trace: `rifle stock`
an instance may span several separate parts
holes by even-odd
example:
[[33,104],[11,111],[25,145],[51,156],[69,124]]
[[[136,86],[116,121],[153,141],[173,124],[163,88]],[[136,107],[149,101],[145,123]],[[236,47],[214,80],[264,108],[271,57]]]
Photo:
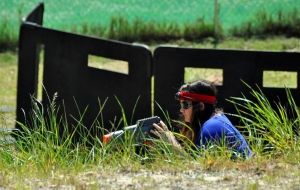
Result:
[[158,124],[161,120],[158,116],[155,116],[151,117],[138,120],[135,125],[124,127],[124,129],[115,131],[102,136],[102,142],[105,144],[107,144],[113,140],[121,138],[125,137],[124,136],[125,132],[127,132],[134,133],[132,134],[136,137],[137,141],[140,141],[144,138],[142,137],[148,136],[150,135],[150,131],[153,127],[154,122],[155,123]]

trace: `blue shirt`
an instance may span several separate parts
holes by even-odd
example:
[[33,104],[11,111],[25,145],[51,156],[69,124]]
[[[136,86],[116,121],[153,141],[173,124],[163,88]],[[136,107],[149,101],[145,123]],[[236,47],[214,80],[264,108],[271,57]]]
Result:
[[205,146],[213,144],[218,144],[225,141],[225,145],[236,153],[239,154],[244,157],[250,157],[252,154],[251,150],[242,134],[234,127],[227,117],[223,114],[217,114],[215,115],[205,122],[201,128],[195,143],[198,146]]

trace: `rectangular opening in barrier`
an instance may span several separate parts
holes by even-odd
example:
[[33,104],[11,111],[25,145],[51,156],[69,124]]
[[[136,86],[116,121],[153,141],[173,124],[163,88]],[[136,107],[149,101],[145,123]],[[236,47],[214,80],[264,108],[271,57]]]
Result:
[[297,80],[298,74],[297,72],[285,71],[269,71],[265,70],[267,71],[263,71],[263,87],[278,88],[291,88],[295,89],[298,87]]
[[90,67],[114,72],[128,75],[129,73],[129,67],[128,62],[119,60],[112,59],[106,58],[99,56],[92,55],[88,55],[88,66]]
[[40,51],[38,56],[39,61],[38,66],[38,79],[37,94],[37,98],[40,102],[42,99],[43,83],[44,66],[44,45],[40,45]]
[[223,84],[223,69],[202,68],[185,67],[184,72],[184,79],[185,83],[195,81],[201,79],[207,80],[214,83],[214,84],[218,86],[222,86]]

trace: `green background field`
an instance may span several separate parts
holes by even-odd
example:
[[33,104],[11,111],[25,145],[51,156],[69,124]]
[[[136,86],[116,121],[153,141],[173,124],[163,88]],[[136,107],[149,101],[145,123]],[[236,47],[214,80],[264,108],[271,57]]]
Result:
[[[94,25],[108,25],[112,16],[121,16],[130,20],[137,18],[147,21],[164,22],[173,22],[181,25],[189,22],[193,22],[198,18],[204,17],[205,21],[212,22],[214,13],[214,0],[84,0],[44,0],[45,6],[44,25],[53,28],[68,30],[75,26],[81,25],[84,23]],[[232,27],[254,18],[256,13],[263,10],[273,15],[277,14],[279,10],[290,12],[295,9],[300,10],[300,0],[219,0],[220,8],[220,22],[225,30]],[[38,0],[1,0],[0,5],[1,9],[0,14],[0,19],[9,21],[10,26],[15,32],[18,28],[20,18],[25,15],[40,1]]]

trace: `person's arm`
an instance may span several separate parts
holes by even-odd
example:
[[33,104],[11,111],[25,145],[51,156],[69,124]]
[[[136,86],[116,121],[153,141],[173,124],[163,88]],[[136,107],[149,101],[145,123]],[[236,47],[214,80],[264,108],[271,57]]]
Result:
[[153,124],[154,130],[151,130],[152,135],[153,134],[160,139],[171,144],[174,147],[178,149],[182,149],[181,145],[179,143],[176,139],[174,135],[168,128],[163,121],[159,121],[161,122],[158,124]]
[[222,133],[223,135],[222,128],[221,126],[220,128],[220,124],[218,121],[214,120],[210,120],[204,124],[199,132],[197,139],[195,143],[197,146],[201,147],[205,147],[212,144],[218,143],[222,138]]

